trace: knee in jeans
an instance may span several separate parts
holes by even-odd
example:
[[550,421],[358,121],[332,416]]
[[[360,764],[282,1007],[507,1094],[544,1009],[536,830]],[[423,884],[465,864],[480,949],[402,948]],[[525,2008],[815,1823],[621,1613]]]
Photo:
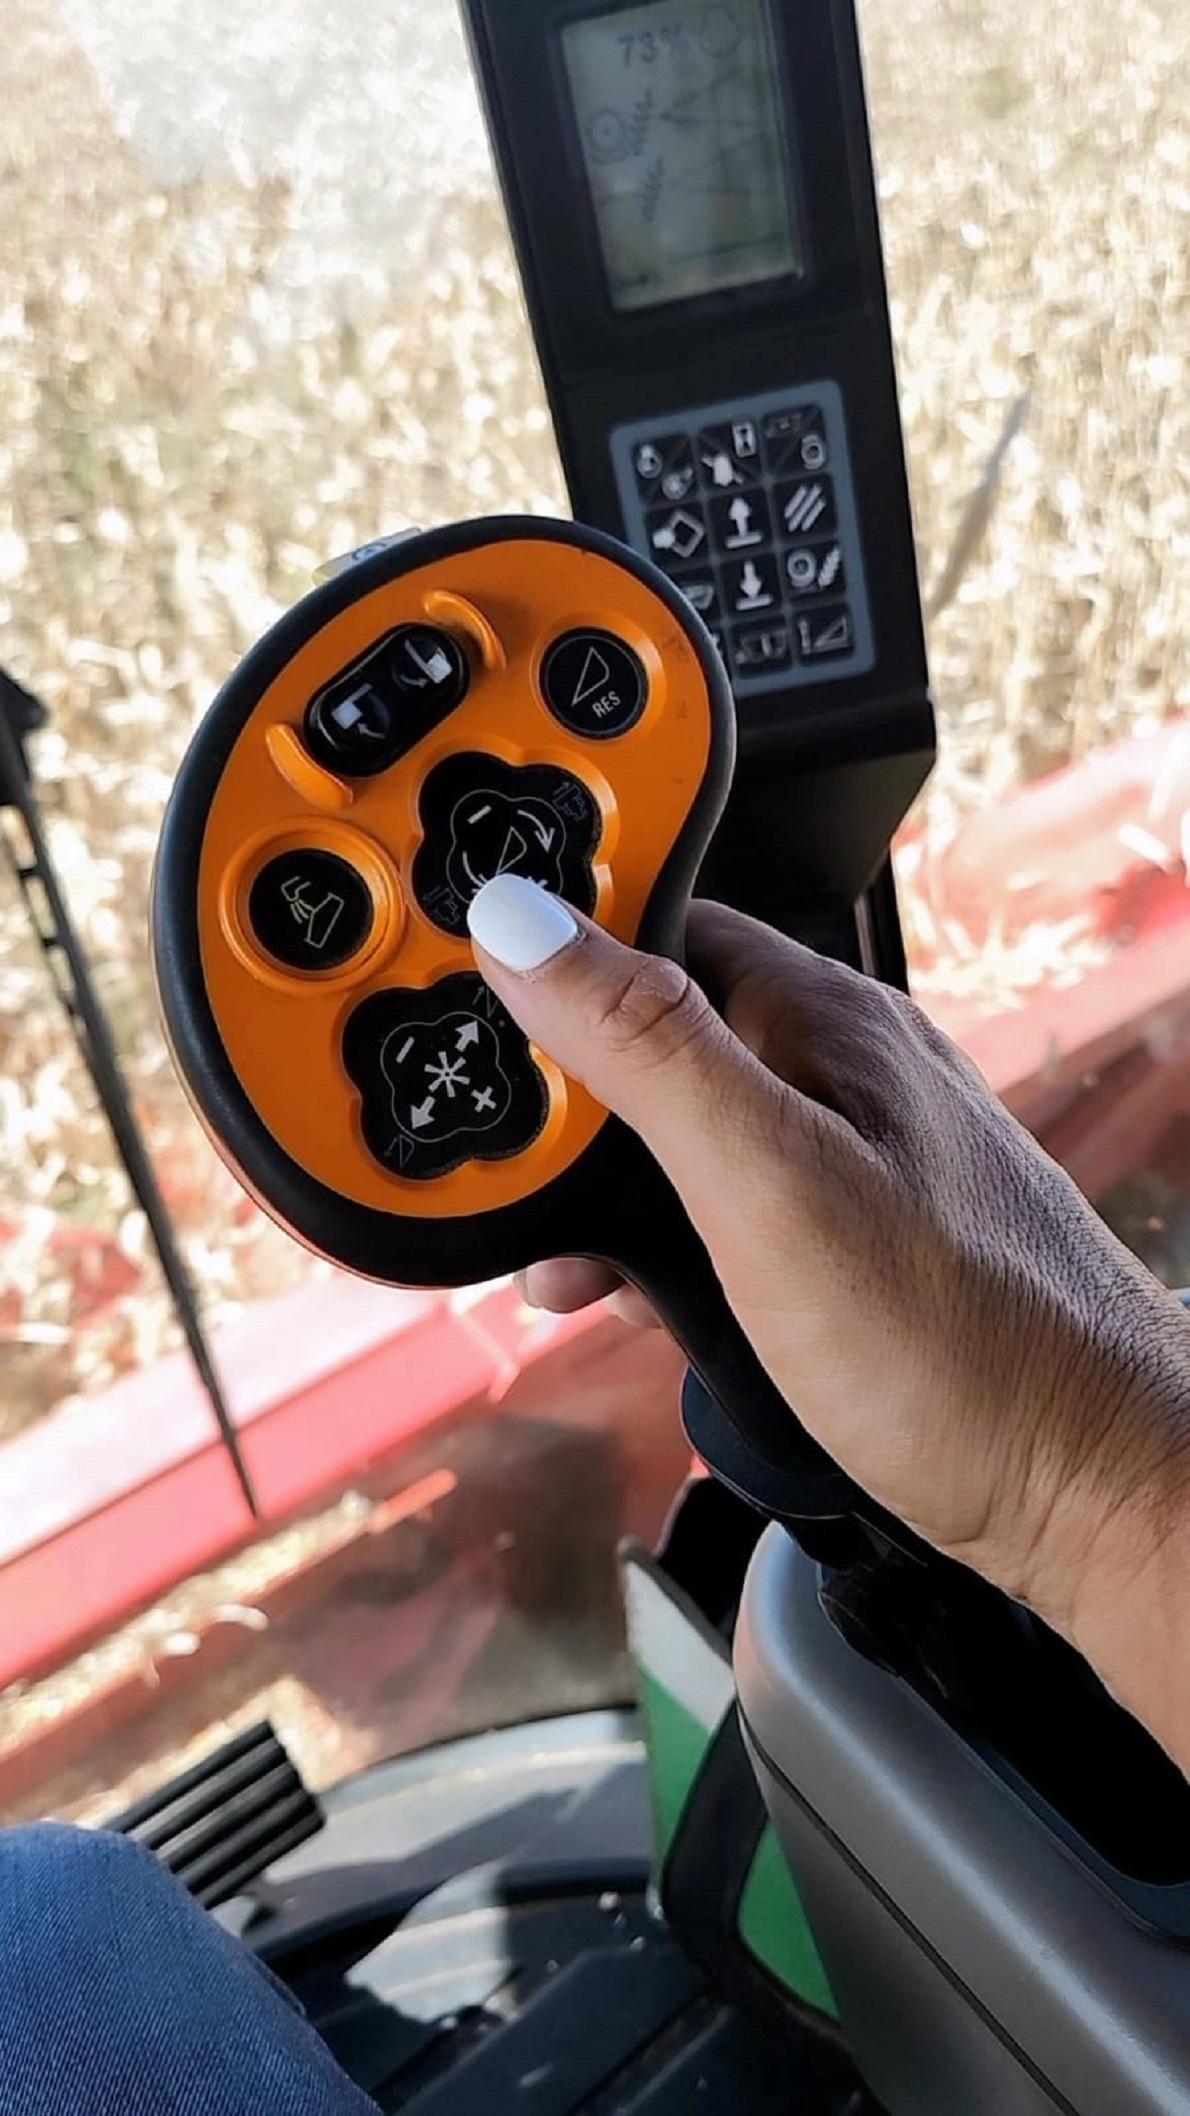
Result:
[[42,1902],[60,1896],[76,1906],[92,1892],[100,1893],[108,1903],[125,1888],[140,1895],[162,1871],[151,1854],[131,1840],[110,1832],[86,1830],[65,1824],[43,1822],[0,1830],[0,1897],[22,1889]]

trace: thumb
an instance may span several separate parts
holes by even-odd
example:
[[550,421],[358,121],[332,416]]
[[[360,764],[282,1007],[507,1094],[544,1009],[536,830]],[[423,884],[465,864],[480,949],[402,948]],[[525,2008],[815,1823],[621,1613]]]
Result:
[[705,1235],[711,1232],[753,1165],[762,1174],[785,1095],[789,1092],[729,1030],[690,975],[674,962],[630,949],[524,877],[506,873],[487,882],[472,900],[468,916],[478,969],[530,1040],[641,1136],[679,1190]]

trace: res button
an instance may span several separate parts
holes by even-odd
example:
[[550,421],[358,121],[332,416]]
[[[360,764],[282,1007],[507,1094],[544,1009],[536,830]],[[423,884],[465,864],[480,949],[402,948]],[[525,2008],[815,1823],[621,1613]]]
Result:
[[586,739],[606,739],[623,734],[639,720],[647,700],[647,678],[641,661],[625,642],[608,631],[584,628],[563,634],[547,651],[542,667],[541,688],[550,713],[571,732]]
[[249,921],[257,941],[267,954],[287,967],[309,972],[337,969],[361,951],[371,935],[375,916],[371,892],[363,876],[343,858],[317,847],[299,847],[271,858],[252,882],[248,903]]

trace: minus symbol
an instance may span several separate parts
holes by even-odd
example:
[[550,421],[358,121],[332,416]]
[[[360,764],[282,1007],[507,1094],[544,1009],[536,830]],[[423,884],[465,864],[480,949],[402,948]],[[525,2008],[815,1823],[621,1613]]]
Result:
[[491,813],[491,808],[490,803],[486,805],[470,814],[467,819],[468,825],[474,825]]
[[411,1035],[406,1038],[397,1055],[397,1063],[402,1063],[412,1048],[414,1043],[414,1037]]

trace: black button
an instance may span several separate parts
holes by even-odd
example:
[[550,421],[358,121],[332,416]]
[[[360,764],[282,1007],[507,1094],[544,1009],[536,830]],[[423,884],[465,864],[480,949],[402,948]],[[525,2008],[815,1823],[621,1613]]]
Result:
[[670,576],[675,587],[679,589],[693,608],[708,625],[714,622],[719,612],[719,590],[713,566],[708,564],[702,567],[674,570]]
[[385,635],[310,700],[305,717],[305,740],[314,758],[328,768],[352,777],[370,776],[388,768],[457,706],[468,688],[469,670],[463,651],[450,634],[436,627],[408,624]]
[[822,411],[817,405],[788,406],[767,414],[761,422],[765,456],[769,470],[776,475],[798,472],[819,472],[827,466],[828,452]]
[[722,568],[722,596],[725,612],[730,617],[755,617],[779,609],[782,595],[776,560],[770,553],[736,559]]
[[837,526],[832,480],[828,477],[807,476],[777,486],[775,491],[778,519],[778,534],[789,540],[829,534]]
[[699,505],[685,503],[678,505],[665,505],[648,509],[645,515],[645,527],[651,557],[666,571],[706,557],[708,550],[708,535],[705,517]]
[[732,663],[739,677],[763,675],[788,669],[792,666],[793,652],[789,626],[778,612],[773,620],[732,626],[729,644]]
[[712,492],[727,493],[756,479],[760,471],[760,447],[756,422],[749,418],[743,418],[725,424],[703,429],[697,436],[696,453],[704,486]]
[[851,614],[846,604],[823,605],[796,619],[796,626],[799,655],[802,662],[851,654],[854,647],[854,635]]
[[587,738],[606,739],[624,733],[636,723],[645,707],[648,681],[639,658],[621,639],[603,630],[575,630],[556,640],[545,656],[541,678],[543,694],[550,711],[569,731]]
[[444,978],[426,990],[397,989],[372,994],[348,1017],[343,1040],[344,1064],[361,1097],[361,1130],[369,1151],[384,1167],[407,1178],[421,1180],[443,1175],[470,1159],[495,1160],[521,1152],[540,1134],[548,1114],[548,1096],[542,1076],[530,1058],[526,1038],[479,977],[466,973]]
[[428,775],[418,799],[424,838],[411,869],[413,892],[420,907],[443,932],[465,935],[467,905],[483,883],[503,872],[520,873],[590,913],[594,908],[596,891],[591,862],[600,831],[600,814],[593,795],[579,779],[550,764],[515,768],[481,751],[447,757]]
[[248,908],[250,923],[259,942],[269,954],[290,968],[314,971],[335,969],[360,951],[371,933],[374,915],[372,896],[364,879],[347,861],[328,851],[311,847],[301,847],[269,859],[251,886]]
[[640,441],[632,449],[632,459],[638,490],[645,500],[666,500],[672,502],[684,500],[695,488],[697,475],[691,442],[684,433],[670,433],[657,438]]
[[846,581],[842,550],[838,541],[833,539],[822,542],[798,544],[785,553],[783,563],[790,591],[798,598],[840,593],[845,587]]
[[712,501],[710,508],[712,538],[717,555],[733,556],[755,550],[772,541],[771,520],[768,500],[762,488],[753,488],[738,493],[733,497]]

